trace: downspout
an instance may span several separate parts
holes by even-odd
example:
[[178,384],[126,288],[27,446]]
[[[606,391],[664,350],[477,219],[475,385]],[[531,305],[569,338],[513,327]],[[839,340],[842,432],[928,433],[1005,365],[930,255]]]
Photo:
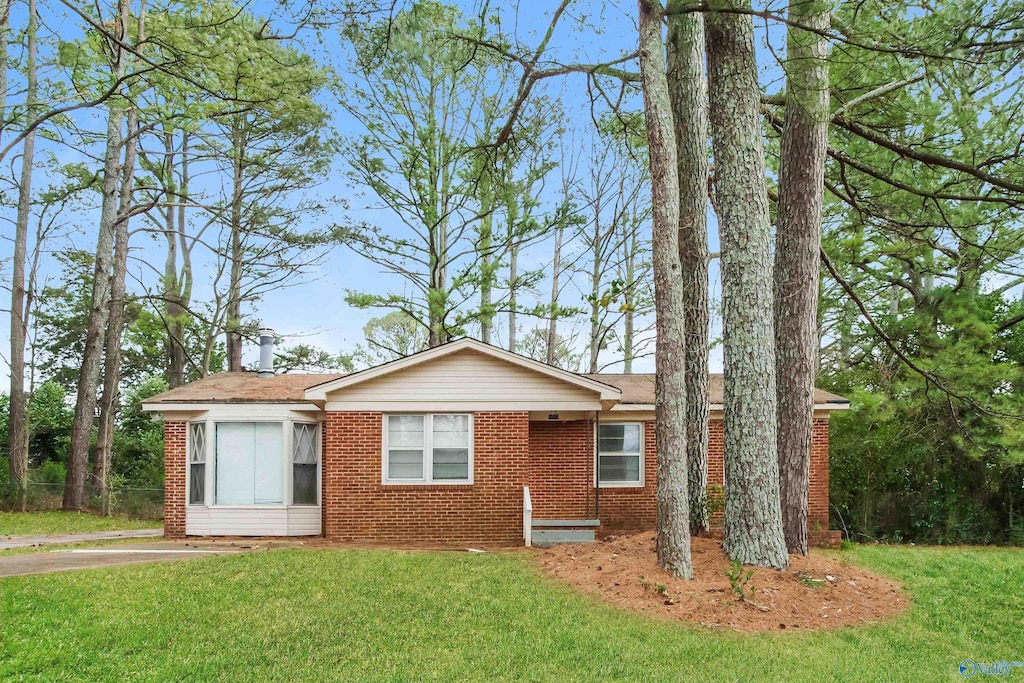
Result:
[[599,520],[600,516],[599,498],[600,486],[599,453],[599,428],[600,424],[599,417],[600,411],[596,409],[595,414],[594,443],[595,491],[594,495],[595,503],[595,514],[594,519]]

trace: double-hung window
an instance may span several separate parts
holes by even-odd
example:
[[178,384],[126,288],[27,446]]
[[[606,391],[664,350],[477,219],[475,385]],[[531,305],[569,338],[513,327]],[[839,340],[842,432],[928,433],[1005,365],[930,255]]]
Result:
[[472,481],[472,416],[468,414],[396,414],[385,416],[384,431],[383,479],[388,483],[468,483]]
[[643,486],[643,423],[601,423],[599,427],[599,481],[601,485],[624,486]]
[[205,505],[206,453],[205,422],[196,422],[189,425],[189,504],[196,505]]

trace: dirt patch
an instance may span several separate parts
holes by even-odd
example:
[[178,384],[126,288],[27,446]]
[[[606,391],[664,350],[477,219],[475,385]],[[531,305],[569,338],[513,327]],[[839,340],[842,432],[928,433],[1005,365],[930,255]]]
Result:
[[682,621],[749,632],[789,630],[805,631],[876,622],[905,609],[909,602],[898,584],[858,568],[813,554],[809,557],[791,556],[789,568],[783,572],[755,568],[748,582],[739,584],[748,592],[745,600],[741,600],[724,572],[731,566],[717,539],[692,538],[693,581],[676,579],[656,566],[654,533],[646,533],[609,538],[592,544],[555,546],[541,555],[543,569],[574,586],[621,607]]

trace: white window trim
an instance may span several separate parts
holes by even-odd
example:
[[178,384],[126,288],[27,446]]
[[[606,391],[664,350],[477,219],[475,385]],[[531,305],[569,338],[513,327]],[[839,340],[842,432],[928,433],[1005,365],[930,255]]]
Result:
[[[185,479],[185,494],[186,506],[195,507],[203,507],[209,505],[210,473],[211,469],[209,465],[210,458],[209,435],[208,431],[209,425],[207,420],[193,420],[186,423]],[[193,464],[200,464],[192,462],[192,431],[195,424],[203,424],[204,457],[202,463],[205,474],[204,480],[203,503],[191,503],[191,473]]]
[[[285,498],[286,506],[292,507],[309,508],[321,506],[322,484],[322,423],[317,421],[287,420],[288,435],[287,440],[288,467],[285,479],[287,490]],[[310,425],[314,427],[313,445],[317,476],[316,481],[316,502],[312,504],[298,504],[294,503],[294,427],[299,424]]]
[[639,479],[635,481],[600,481],[599,488],[641,488],[645,486],[645,457],[646,449],[645,438],[646,426],[644,422],[630,421],[601,421],[594,426],[594,435],[598,461],[595,468],[594,477],[595,485],[597,485],[597,476],[600,465],[601,456],[609,456],[624,455],[633,456],[638,454],[630,452],[615,452],[601,453],[600,446],[599,427],[621,425],[638,426],[640,431],[639,448]]
[[[382,426],[381,480],[383,485],[396,486],[413,485],[468,486],[474,484],[474,414],[462,412],[448,412],[426,413],[416,412],[406,413],[394,412],[384,414],[382,418]],[[469,419],[468,444],[468,479],[433,479],[432,474],[433,467],[432,428],[432,420],[434,415],[466,415]],[[388,420],[391,415],[422,415],[424,419],[424,445],[423,468],[424,476],[419,479],[389,479],[388,467],[389,435]],[[429,421],[430,429],[425,429]]]
[[[241,509],[256,509],[313,508],[322,506],[322,438],[323,421],[277,416],[253,416],[239,415],[193,420],[186,423],[185,491],[186,507],[198,508]],[[216,424],[221,423],[239,423],[279,423],[283,431],[282,450],[283,490],[282,503],[276,504],[252,505],[216,504]],[[316,424],[315,446],[317,461],[317,502],[315,506],[309,504],[293,505],[293,423]],[[190,452],[191,447],[190,430],[193,423],[205,423],[205,478],[204,503],[188,503],[191,473]]]

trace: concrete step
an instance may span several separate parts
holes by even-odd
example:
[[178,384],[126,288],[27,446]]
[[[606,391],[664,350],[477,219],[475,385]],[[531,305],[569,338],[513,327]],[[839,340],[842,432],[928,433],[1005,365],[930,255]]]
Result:
[[532,519],[532,528],[547,527],[578,528],[579,527],[596,527],[600,526],[600,520],[596,519],[582,520],[568,520],[546,519]]
[[546,548],[554,545],[566,543],[581,543],[592,542],[596,539],[594,530],[574,530],[558,529],[556,530],[534,530],[531,535],[532,541],[532,545],[536,547]]

